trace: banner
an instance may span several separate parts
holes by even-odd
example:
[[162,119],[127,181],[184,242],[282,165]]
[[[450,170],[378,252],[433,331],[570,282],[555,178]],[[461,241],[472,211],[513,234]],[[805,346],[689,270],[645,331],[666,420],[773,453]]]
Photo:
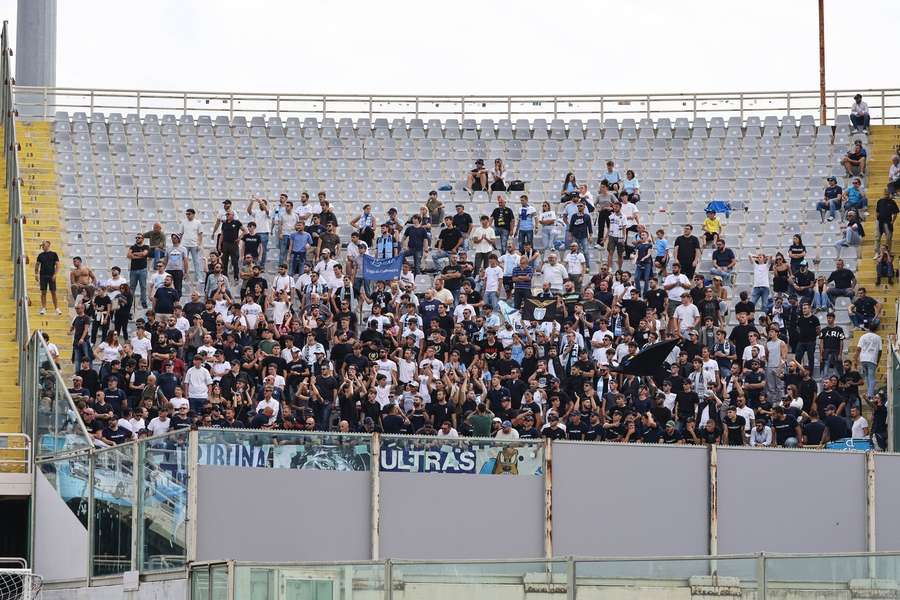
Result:
[[325,470],[338,471],[370,471],[370,448],[368,443],[358,444],[349,443],[336,445],[296,444],[288,444],[275,446],[273,456],[273,467],[280,469]]
[[403,262],[403,257],[399,256],[387,259],[377,259],[365,254],[362,257],[362,272],[364,280],[380,280],[384,281],[396,279],[399,279]]
[[522,318],[526,320],[548,322],[557,320],[557,312],[556,299],[542,300],[532,297],[525,299],[521,310]]
[[532,444],[493,444],[489,442],[480,443],[476,440],[451,441],[446,443],[422,444],[417,440],[392,440],[383,442],[380,459],[380,470],[387,472],[433,473],[495,475],[520,475],[543,476],[543,447]]
[[826,449],[833,450],[864,452],[875,449],[870,439],[868,438],[845,438],[838,440],[826,443]]
[[248,443],[236,443],[232,444],[220,443],[200,443],[199,448],[199,457],[198,464],[202,465],[265,468],[269,468],[271,464],[272,444],[267,444],[258,446],[254,446]]

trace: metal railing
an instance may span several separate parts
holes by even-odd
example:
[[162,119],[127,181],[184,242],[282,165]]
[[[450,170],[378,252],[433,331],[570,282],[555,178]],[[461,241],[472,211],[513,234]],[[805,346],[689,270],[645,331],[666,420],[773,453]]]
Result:
[[[27,342],[30,329],[28,317],[28,295],[26,278],[27,258],[25,253],[23,228],[25,219],[22,208],[21,191],[22,180],[19,174],[18,158],[17,153],[19,149],[15,128],[16,108],[14,96],[14,81],[10,64],[12,50],[9,45],[8,22],[3,21],[0,68],[0,81],[2,81],[2,93],[0,93],[0,112],[2,112],[4,139],[4,155],[6,163],[6,170],[4,184],[8,194],[8,222],[11,227],[11,240],[10,255],[14,264],[13,281],[13,295],[16,307],[15,322],[15,339],[22,356]],[[21,388],[25,377],[26,361],[19,358],[17,384]]]
[[32,462],[32,450],[31,439],[29,435],[21,433],[0,433],[0,473],[30,473]]
[[[56,112],[126,112],[140,115],[166,113],[182,115],[243,116],[341,118],[360,118],[479,119],[556,119],[658,118],[739,117],[743,121],[749,117],[819,115],[819,91],[789,91],[575,95],[402,95],[254,93],[17,86],[19,110],[31,117],[52,118]],[[862,93],[869,105],[872,123],[900,124],[900,89],[828,90],[826,98],[828,120],[833,122],[838,115],[848,114],[854,93]]]

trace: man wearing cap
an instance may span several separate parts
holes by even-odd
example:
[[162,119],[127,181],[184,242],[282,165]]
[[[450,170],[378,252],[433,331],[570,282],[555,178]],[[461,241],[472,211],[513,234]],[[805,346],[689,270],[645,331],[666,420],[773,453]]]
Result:
[[185,374],[184,379],[184,384],[191,410],[197,413],[200,412],[208,397],[212,386],[213,381],[209,372],[202,364],[203,356],[199,353],[192,358],[192,365]]
[[863,148],[861,140],[854,140],[853,145],[841,162],[847,173],[847,177],[852,177],[855,173],[864,176],[866,169],[867,151]]
[[799,268],[792,276],[792,284],[794,292],[800,299],[801,303],[811,303],[814,295],[814,286],[816,279],[815,274],[809,270],[807,260],[804,259],[800,261]]
[[475,161],[474,166],[467,175],[466,187],[464,188],[469,192],[487,190],[488,172],[485,167],[484,160],[480,158]]
[[226,211],[225,218],[221,225],[221,236],[219,240],[219,250],[222,255],[222,261],[223,273],[227,275],[229,264],[230,262],[232,267],[234,280],[239,280],[240,261],[239,242],[241,236],[246,233],[246,230],[241,222],[236,219],[233,211],[230,208]]
[[868,105],[863,100],[861,94],[856,94],[853,98],[854,101],[851,107],[850,120],[856,132],[868,133],[870,118]]
[[494,437],[499,440],[514,440],[519,439],[519,432],[513,428],[511,420],[503,420],[500,425],[500,429],[495,432]]

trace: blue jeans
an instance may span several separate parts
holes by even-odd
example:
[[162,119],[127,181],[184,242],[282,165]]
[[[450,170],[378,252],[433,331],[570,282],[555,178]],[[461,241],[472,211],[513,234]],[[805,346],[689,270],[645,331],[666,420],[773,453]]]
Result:
[[850,118],[852,124],[856,129],[861,128],[868,129],[870,121],[870,114],[858,115],[852,115],[851,113]]
[[73,365],[80,370],[81,360],[85,358],[92,362],[93,360],[93,352],[89,341],[86,341],[79,344],[73,344]]
[[506,252],[507,244],[510,235],[510,231],[507,229],[494,227],[495,235],[499,238],[500,242],[500,252],[501,254]]
[[287,264],[289,242],[290,240],[290,236],[281,236],[278,241],[278,248],[279,254],[278,265]]
[[442,268],[438,260],[446,259],[449,264],[449,254],[447,251],[440,249],[432,249],[430,252],[430,256],[435,267],[439,269]]
[[150,258],[155,262],[161,259],[165,256],[165,252],[163,249],[153,247],[150,251]]
[[191,265],[193,277],[198,283],[202,281],[202,277],[203,271],[201,267],[201,252],[199,247],[186,247],[186,248]]
[[880,326],[880,320],[876,318],[870,319],[863,317],[856,313],[854,313],[849,315],[850,320],[853,325],[857,327],[865,327],[866,324],[870,323],[874,323],[876,327]]
[[142,307],[147,308],[147,269],[132,270],[129,274],[129,287],[132,293],[136,296],[137,292],[137,286],[139,285],[141,289],[141,294],[140,299]]
[[486,304],[492,307],[492,309],[496,311],[499,307],[499,299],[498,292],[484,292],[484,300]]
[[640,295],[643,296],[644,292],[649,288],[649,281],[652,275],[652,260],[637,263],[634,277],[635,281],[635,285],[638,290]]
[[534,240],[533,238],[534,234],[533,230],[528,230],[524,231],[520,229],[518,233],[518,237],[519,249],[520,252],[524,251],[525,244],[528,244],[534,247]]
[[413,271],[415,275],[421,274],[421,264],[423,256],[423,249],[409,249],[403,252],[403,257],[412,256],[413,258]]
[[729,284],[733,282],[734,272],[715,266],[710,269],[710,274],[714,276],[718,276],[722,278],[724,283]]
[[822,309],[829,309],[832,305],[829,297],[826,290],[826,292],[813,291],[812,308],[813,310]]
[[290,275],[292,276],[300,274],[303,272],[303,267],[306,261],[306,252],[291,252],[291,258]]
[[574,238],[574,241],[578,244],[580,251],[584,254],[585,258],[585,266],[588,272],[591,266],[590,257],[590,251],[589,238],[585,237],[586,238]]
[[829,218],[834,219],[836,215],[836,211],[841,207],[839,201],[832,199],[827,202],[821,201],[816,204],[816,208],[821,214],[824,219],[824,212],[827,210],[829,213]]
[[259,262],[264,272],[267,258],[267,250],[269,239],[269,233],[258,233],[261,242],[260,247],[260,258]]
[[756,306],[758,300],[762,300],[762,305],[761,310],[765,312],[768,308],[768,305],[770,293],[770,289],[768,287],[760,286],[758,287],[753,287],[751,291],[750,301]]
[[845,247],[859,246],[861,242],[861,237],[854,229],[847,228],[843,239],[839,240],[835,245],[838,251],[837,258],[840,258],[842,249]]
[[870,398],[874,396],[876,384],[876,376],[877,364],[875,363],[865,361],[861,361],[860,364],[861,375],[866,381],[867,396]]
[[553,250],[556,239],[556,228],[553,226],[543,226],[541,230],[541,236],[543,243],[543,247],[544,251]]

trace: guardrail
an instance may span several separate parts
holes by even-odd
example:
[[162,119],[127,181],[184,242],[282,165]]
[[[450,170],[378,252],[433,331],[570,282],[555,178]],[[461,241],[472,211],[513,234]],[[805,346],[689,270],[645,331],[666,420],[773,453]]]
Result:
[[[743,120],[752,116],[819,115],[819,91],[787,91],[635,94],[533,95],[504,96],[488,95],[408,95],[255,93],[16,86],[20,112],[31,117],[52,118],[57,111],[76,112],[122,112],[144,114],[172,113],[181,115],[242,116],[265,115],[271,117],[363,118],[478,119],[555,119],[660,118],[739,117]],[[900,89],[863,89],[859,90],[830,90],[826,96],[827,114],[832,123],[838,115],[848,114],[854,93],[861,93],[869,104],[872,123],[900,124]]]
[[[6,164],[6,170],[4,184],[8,194],[8,222],[11,226],[11,240],[10,255],[14,263],[13,290],[16,307],[15,324],[17,346],[23,354],[30,330],[28,318],[28,296],[26,278],[27,257],[25,253],[23,232],[24,220],[21,197],[21,178],[19,174],[17,153],[19,149],[15,129],[16,107],[14,97],[14,82],[10,65],[11,49],[9,45],[8,22],[4,20],[2,31],[0,70],[0,81],[2,81],[2,93],[0,93],[0,109],[2,113],[4,137],[4,153]],[[26,374],[26,360],[19,358],[17,384],[22,387]]]
[[32,462],[32,448],[30,436],[22,433],[0,433],[0,473],[30,473]]

